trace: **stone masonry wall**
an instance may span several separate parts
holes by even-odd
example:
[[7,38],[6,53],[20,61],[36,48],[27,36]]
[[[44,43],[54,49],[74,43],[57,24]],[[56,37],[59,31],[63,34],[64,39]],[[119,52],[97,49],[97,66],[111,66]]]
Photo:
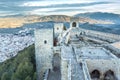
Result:
[[98,70],[100,73],[100,77],[103,78],[106,71],[107,72],[109,70],[113,71],[117,79],[120,80],[120,60],[116,59],[104,60],[98,60],[100,59],[96,60],[92,60],[88,59],[89,60],[86,60],[89,72],[90,73],[95,70]]
[[38,80],[43,80],[44,74],[47,69],[52,69],[52,64],[53,50],[52,51],[53,43],[53,30],[49,29],[51,30],[46,29],[43,29],[39,30],[35,30],[35,49],[36,61],[37,67],[36,65],[37,68]]

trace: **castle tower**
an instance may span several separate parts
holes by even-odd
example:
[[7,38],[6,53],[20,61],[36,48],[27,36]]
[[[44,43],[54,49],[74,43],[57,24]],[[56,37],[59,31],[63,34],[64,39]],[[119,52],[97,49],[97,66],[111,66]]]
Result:
[[58,37],[60,33],[61,34],[63,31],[64,27],[63,23],[55,23],[54,26],[54,37]]
[[54,26],[54,46],[58,45],[58,37],[61,36],[62,38],[62,32],[63,34],[64,27],[63,23],[55,23]]
[[71,18],[70,21],[70,28],[74,28],[79,27],[79,18],[73,17],[75,18]]
[[41,29],[39,30],[35,30],[35,49],[36,61],[37,65],[36,66],[37,68],[38,80],[43,80],[44,74],[46,70],[51,69],[52,69],[52,58],[53,52],[52,48],[53,46],[53,30],[51,29]]

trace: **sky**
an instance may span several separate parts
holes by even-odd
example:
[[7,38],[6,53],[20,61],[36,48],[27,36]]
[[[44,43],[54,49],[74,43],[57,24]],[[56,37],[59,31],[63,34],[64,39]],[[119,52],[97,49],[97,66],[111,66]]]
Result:
[[72,16],[79,13],[94,12],[104,12],[120,14],[120,0],[0,0],[0,16],[15,15],[19,14],[28,15],[65,15]]

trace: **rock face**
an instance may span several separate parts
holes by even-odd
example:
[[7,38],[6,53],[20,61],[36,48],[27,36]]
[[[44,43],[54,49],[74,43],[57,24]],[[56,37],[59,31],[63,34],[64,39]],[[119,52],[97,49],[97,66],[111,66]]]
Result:
[[[24,16],[14,17],[0,18],[0,28],[13,28],[20,27],[25,24],[39,22],[56,21],[54,22],[70,22],[70,20],[71,16],[60,15],[56,15],[44,16],[38,16],[34,15],[36,16],[30,15],[32,16]],[[96,20],[88,18],[79,17],[79,22],[82,23],[86,23],[87,22],[91,24],[113,24],[113,22],[108,21]]]

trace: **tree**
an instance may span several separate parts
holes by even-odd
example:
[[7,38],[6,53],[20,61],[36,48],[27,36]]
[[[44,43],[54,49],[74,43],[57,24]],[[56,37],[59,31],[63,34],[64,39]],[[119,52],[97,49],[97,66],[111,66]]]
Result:
[[19,65],[17,70],[15,74],[16,78],[22,80],[26,80],[24,79],[28,76],[32,76],[33,75],[32,71],[33,73],[33,65],[29,62],[22,62],[24,63],[20,63],[20,65]]
[[37,80],[37,76],[36,72],[34,72],[33,79],[33,80]]
[[1,80],[9,80],[9,74],[6,72],[5,71],[2,75]]
[[0,63],[0,80],[25,80],[29,75],[32,80],[33,80],[34,74],[36,71],[35,56],[35,52],[34,45],[32,45],[30,46],[29,47],[24,49],[24,50],[18,52],[18,54],[14,57],[5,61],[6,62]]
[[12,74],[11,80],[17,80],[15,74]]
[[28,76],[24,79],[27,80],[31,80],[31,78],[32,77]]

